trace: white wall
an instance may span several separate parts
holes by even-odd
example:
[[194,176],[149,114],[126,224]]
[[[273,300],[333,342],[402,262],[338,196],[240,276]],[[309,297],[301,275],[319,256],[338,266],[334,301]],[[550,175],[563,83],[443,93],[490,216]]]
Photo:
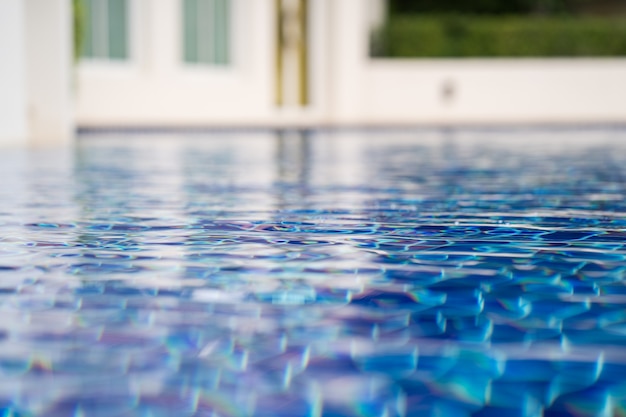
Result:
[[73,44],[71,0],[25,0],[26,42],[26,71],[29,136],[31,143],[46,144],[57,144],[70,142],[73,134],[73,105],[72,101],[73,91]]
[[266,123],[274,109],[274,53],[273,0],[235,0],[233,14],[238,15],[233,32],[235,45],[233,61],[230,67],[214,67],[207,65],[189,65],[182,62],[182,9],[180,0],[132,0],[131,35],[134,39],[130,63],[82,61],[78,70],[77,121],[81,126],[188,126],[218,124]]
[[590,60],[556,59],[552,60],[486,60],[396,61],[384,60],[372,62],[364,70],[364,77],[368,86],[361,109],[362,116],[371,123],[527,123],[573,123],[626,122],[626,59]]
[[76,117],[79,126],[174,126],[185,127],[219,125],[329,125],[381,124],[536,123],[626,122],[626,59],[473,60],[401,60],[369,59],[369,28],[372,24],[371,4],[380,5],[380,0],[311,0],[311,60],[310,64],[311,104],[305,108],[276,108],[275,103],[275,17],[273,0],[235,0],[235,57],[231,67],[191,66],[183,64],[181,57],[181,0],[131,0],[134,8],[132,19],[132,58],[130,63],[81,62],[78,72]]
[[0,71],[0,145],[12,143],[25,143],[27,135],[26,110],[26,94],[24,73],[25,69],[24,42],[24,10],[22,0],[0,0],[0,54],[1,58]]
[[365,2],[358,0],[343,0],[334,4],[334,30],[336,34],[333,53],[333,83],[334,121],[340,123],[393,124],[504,123],[569,123],[626,122],[626,58],[608,59],[400,59],[367,59],[367,38],[368,16]]

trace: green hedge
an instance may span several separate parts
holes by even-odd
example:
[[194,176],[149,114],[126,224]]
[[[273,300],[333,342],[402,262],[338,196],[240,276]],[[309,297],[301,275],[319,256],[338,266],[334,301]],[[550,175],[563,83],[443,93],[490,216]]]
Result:
[[390,17],[387,24],[380,32],[373,34],[371,51],[373,56],[395,57],[571,57],[594,56],[626,56],[626,19],[612,19],[593,17],[541,17],[507,16],[503,17],[487,16],[455,15],[440,16],[430,15],[405,15]]

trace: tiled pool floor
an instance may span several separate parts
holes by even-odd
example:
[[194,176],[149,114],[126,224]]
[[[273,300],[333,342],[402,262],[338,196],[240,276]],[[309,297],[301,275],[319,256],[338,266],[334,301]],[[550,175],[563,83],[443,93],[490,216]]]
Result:
[[0,415],[50,417],[201,417],[590,416],[625,416],[626,408],[626,130],[529,129],[358,133],[220,133],[187,137],[85,136],[70,150],[2,150],[0,162]]

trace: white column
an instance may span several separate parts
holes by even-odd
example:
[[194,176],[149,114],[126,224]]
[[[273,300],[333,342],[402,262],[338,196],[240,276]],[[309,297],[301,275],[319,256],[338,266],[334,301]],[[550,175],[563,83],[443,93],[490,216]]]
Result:
[[0,146],[5,144],[25,142],[28,133],[26,119],[26,96],[24,72],[25,68],[24,43],[24,19],[23,0],[0,0],[0,7],[0,125]]
[[250,80],[249,96],[248,100],[254,100],[254,109],[250,118],[255,123],[271,120],[276,109],[275,104],[275,31],[276,26],[274,8],[274,0],[234,0],[233,5],[234,27],[232,32],[233,38],[233,67]]
[[31,143],[58,144],[70,141],[73,134],[73,96],[76,85],[74,74],[73,43],[73,17],[71,0],[14,0],[25,3],[26,63],[27,98],[29,131]]
[[329,104],[330,108],[331,122],[343,124],[357,123],[362,121],[362,98],[370,87],[363,84],[365,70],[368,63],[368,19],[367,10],[368,2],[361,0],[343,0],[339,1],[331,1],[330,7],[329,24],[330,32],[328,49],[330,54],[329,94],[331,98]]

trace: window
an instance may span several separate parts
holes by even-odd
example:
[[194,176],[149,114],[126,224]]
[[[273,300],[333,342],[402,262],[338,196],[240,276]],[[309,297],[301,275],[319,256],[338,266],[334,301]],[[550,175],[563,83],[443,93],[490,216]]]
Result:
[[112,60],[124,60],[128,58],[128,0],[84,0],[85,36],[82,57]]
[[188,63],[198,63],[205,64],[226,65],[230,63],[230,11],[231,5],[229,0],[183,0],[183,41],[184,61]]

